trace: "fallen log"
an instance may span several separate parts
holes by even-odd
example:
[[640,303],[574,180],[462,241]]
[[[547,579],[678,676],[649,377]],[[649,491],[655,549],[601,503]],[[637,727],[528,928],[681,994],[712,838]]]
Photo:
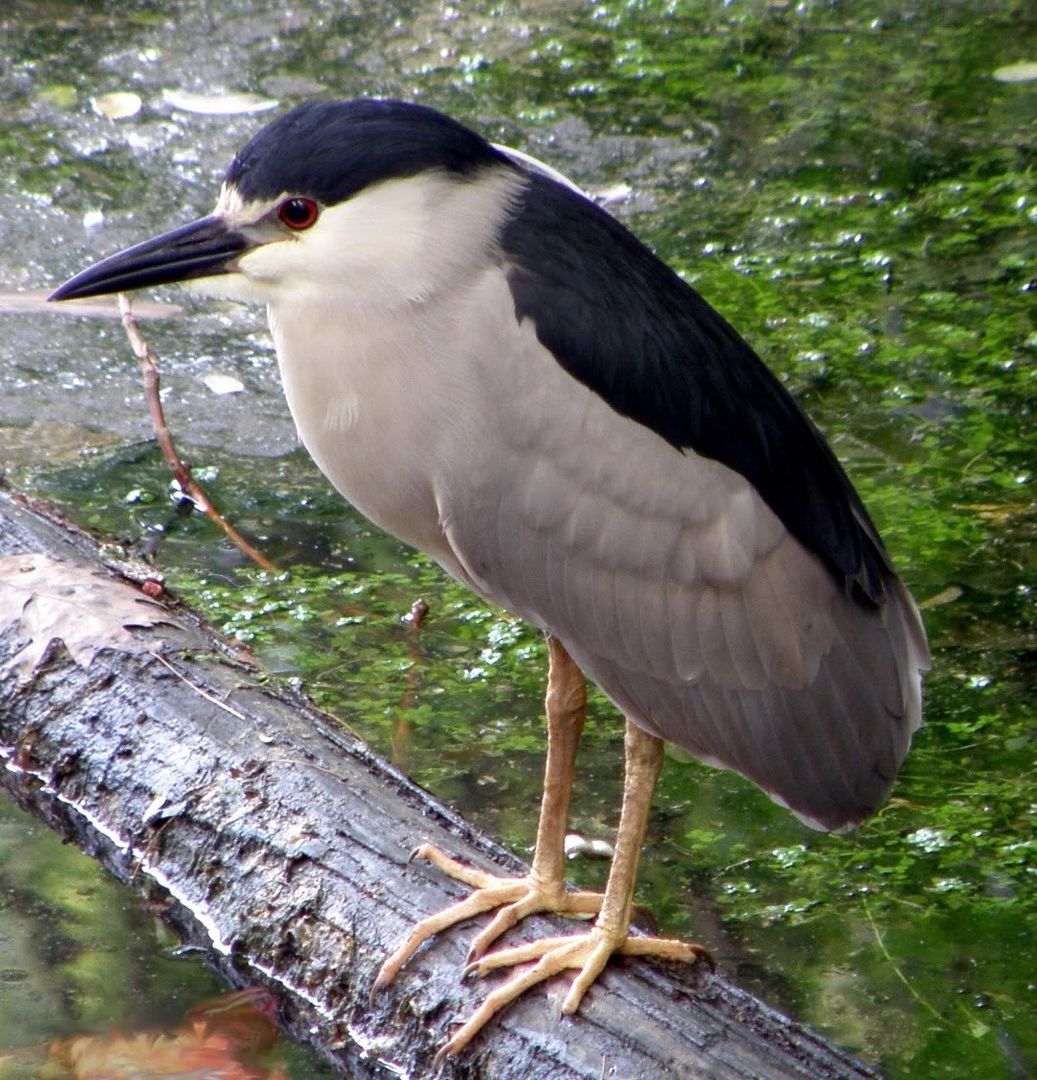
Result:
[[[414,958],[392,987],[369,1002],[370,985],[381,961],[414,921],[459,897],[461,889],[428,866],[408,863],[408,853],[428,840],[479,866],[518,872],[524,864],[437,801],[298,695],[274,687],[183,607],[150,605],[144,590],[103,568],[104,554],[92,539],[23,500],[0,492],[0,718],[0,781],[16,800],[152,900],[186,941],[205,949],[232,986],[263,985],[278,994],[286,1027],[355,1077],[432,1076],[434,1052],[486,993],[486,986],[458,979],[471,931],[467,926],[441,936]],[[566,979],[525,995],[440,1074],[446,1077],[572,1080],[875,1076],[868,1068],[728,982],[723,976],[621,960],[595,984],[575,1018],[558,1015]],[[48,589],[25,584],[45,579],[60,565],[59,602],[86,597],[79,609],[115,622],[93,644],[83,641],[83,626],[30,608]],[[572,923],[537,917],[523,925],[527,934],[565,933]],[[35,633],[50,639],[25,648]]]

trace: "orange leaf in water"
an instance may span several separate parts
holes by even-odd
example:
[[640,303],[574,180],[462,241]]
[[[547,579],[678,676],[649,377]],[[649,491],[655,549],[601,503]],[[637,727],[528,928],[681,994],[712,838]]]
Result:
[[133,1036],[83,1036],[56,1042],[51,1046],[47,1067],[60,1067],[71,1080],[210,1080],[288,1080],[282,1070],[267,1068],[254,1062],[257,1054],[271,1048],[277,1040],[273,999],[262,990],[248,990],[194,1007],[181,1027],[170,1034],[143,1033]]

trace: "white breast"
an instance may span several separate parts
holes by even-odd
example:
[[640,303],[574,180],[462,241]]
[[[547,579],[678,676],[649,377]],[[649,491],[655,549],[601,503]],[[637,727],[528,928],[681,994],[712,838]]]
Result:
[[488,356],[485,350],[460,341],[461,328],[471,325],[467,310],[486,275],[504,276],[497,259],[497,237],[522,178],[502,169],[468,182],[433,174],[386,182],[324,212],[318,225],[297,243],[267,245],[241,260],[248,277],[268,282],[268,313],[288,403],[304,445],[333,484],[354,506],[378,525],[434,556],[453,572],[460,573],[445,539],[435,494],[461,467],[453,457],[468,436],[458,429],[486,412],[486,403],[476,399],[486,381],[471,370]]

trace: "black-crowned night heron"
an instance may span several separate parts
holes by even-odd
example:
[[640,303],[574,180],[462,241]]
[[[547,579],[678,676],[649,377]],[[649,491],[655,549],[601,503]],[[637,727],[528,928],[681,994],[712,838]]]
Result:
[[[708,763],[740,772],[812,826],[842,831],[872,814],[889,792],[921,714],[921,672],[929,665],[923,625],[861,502],[822,436],[745,342],[710,306],[610,215],[541,163],[495,145],[435,110],[401,102],[366,100],[302,104],[260,131],[233,160],[212,215],[113,256],[72,278],[52,298],[61,300],[199,278],[205,293],[266,304],[288,402],[304,445],[337,489],[373,522],[430,555],[479,595],[519,614],[549,635],[548,750],[543,801],[531,874],[520,880],[491,877],[424,846],[421,854],[475,889],[465,900],[421,922],[379,972],[374,988],[385,987],[424,940],[455,923],[498,908],[471,946],[469,972],[534,962],[492,993],[444,1049],[456,1053],[501,1007],[538,982],[570,968],[577,972],[562,1009],[571,1013],[613,953],[693,960],[706,954],[700,946],[628,934],[637,865],[665,739]],[[587,674],[626,717],[626,782],[612,868],[604,894],[565,889],[563,844]],[[524,916],[541,911],[598,915],[587,931],[487,953],[489,945]]]

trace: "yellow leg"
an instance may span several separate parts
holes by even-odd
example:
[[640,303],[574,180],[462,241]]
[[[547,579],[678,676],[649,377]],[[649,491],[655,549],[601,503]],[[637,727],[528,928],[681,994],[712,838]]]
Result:
[[463,900],[419,922],[396,951],[384,963],[375,980],[372,994],[388,985],[421,945],[440,931],[494,908],[501,908],[487,927],[474,938],[469,954],[469,962],[481,957],[497,938],[528,915],[547,911],[571,915],[594,915],[602,905],[602,893],[566,890],[564,880],[564,844],[576,754],[585,719],[586,687],[583,675],[559,641],[548,635],[550,663],[546,705],[548,728],[548,746],[543,795],[533,863],[528,878],[504,878],[481,871],[452,859],[432,845],[421,845],[412,856],[427,859],[448,875],[472,886],[475,891]]
[[663,743],[628,722],[625,735],[626,769],[622,810],[612,867],[598,918],[590,932],[566,937],[544,939],[489,954],[469,964],[465,974],[482,975],[492,970],[536,960],[535,966],[517,973],[491,994],[442,1049],[436,1059],[459,1053],[494,1015],[530,987],[568,969],[579,969],[561,1008],[566,1015],[576,1011],[584,995],[613,954],[655,957],[673,961],[692,962],[701,959],[713,966],[712,956],[702,946],[669,939],[628,937],[637,867],[645,834],[653,790],[662,765]]

